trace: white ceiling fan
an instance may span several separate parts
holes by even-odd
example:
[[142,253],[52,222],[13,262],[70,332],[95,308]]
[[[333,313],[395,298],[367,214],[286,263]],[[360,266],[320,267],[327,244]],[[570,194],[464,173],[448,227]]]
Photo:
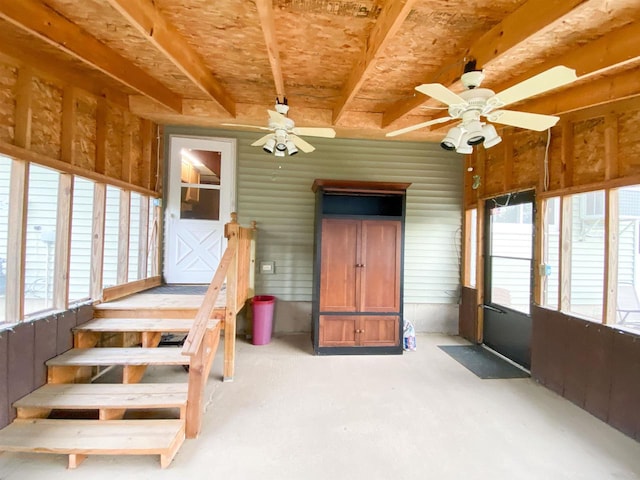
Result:
[[267,127],[251,125],[224,123],[221,125],[230,126],[243,127],[271,131],[272,133],[267,134],[251,144],[253,146],[262,146],[265,151],[281,157],[285,156],[285,151],[290,155],[298,154],[298,149],[306,153],[313,152],[316,148],[298,136],[310,136],[328,138],[333,138],[337,135],[333,128],[310,127],[296,127],[294,121],[286,116],[289,109],[286,97],[282,103],[276,98],[275,111],[268,109],[269,119]]
[[[455,150],[459,153],[467,154],[472,153],[472,146],[482,143],[488,148],[498,144],[501,140],[493,126],[481,120],[484,116],[486,121],[538,131],[543,131],[555,125],[560,118],[556,116],[501,109],[505,106],[573,82],[576,78],[575,70],[562,66],[556,66],[502,91],[497,94],[486,88],[478,88],[484,77],[483,72],[466,68],[461,80],[466,90],[458,94],[441,84],[436,83],[419,85],[416,90],[447,105],[449,115],[387,133],[388,138],[429,126],[457,119],[462,121],[450,129],[446,137],[442,140],[441,145],[445,150]],[[470,62],[471,68],[475,68],[475,62]]]

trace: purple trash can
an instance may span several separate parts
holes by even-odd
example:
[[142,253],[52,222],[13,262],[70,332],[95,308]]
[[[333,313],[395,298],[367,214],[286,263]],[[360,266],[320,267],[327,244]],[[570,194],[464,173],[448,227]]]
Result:
[[271,339],[273,324],[273,315],[275,303],[275,296],[261,295],[259,296],[254,296],[251,301],[253,316],[252,341],[253,345],[264,345],[269,343]]

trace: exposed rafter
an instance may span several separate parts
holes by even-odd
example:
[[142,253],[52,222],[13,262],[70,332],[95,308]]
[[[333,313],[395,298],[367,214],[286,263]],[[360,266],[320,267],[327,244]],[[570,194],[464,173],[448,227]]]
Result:
[[375,60],[384,50],[388,42],[396,33],[410,12],[415,0],[407,0],[403,2],[387,2],[366,42],[363,50],[357,62],[352,69],[349,77],[343,89],[339,100],[334,108],[333,123],[337,123],[343,115],[348,104],[355,96],[365,81],[368,71],[375,66]]
[[638,82],[639,68],[635,68],[616,75],[601,78],[584,82],[572,87],[569,91],[559,92],[550,96],[541,98],[527,103],[527,110],[536,113],[554,114],[559,115],[616,102],[627,101],[633,98],[640,98],[640,86]]
[[111,5],[118,11],[157,48],[197,86],[216,102],[227,112],[232,116],[235,116],[235,104],[231,96],[213,75],[200,56],[158,10],[151,0],[107,0]]
[[[576,7],[587,0],[530,0],[514,12],[480,38],[472,47],[468,49],[464,57],[459,63],[463,64],[466,59],[475,59],[478,65],[484,68],[497,59],[503,57],[511,50],[537,33],[551,29]],[[427,101],[426,97],[417,95],[409,100],[396,103],[389,108],[383,116],[382,128],[386,127],[407,114]],[[461,72],[451,72],[440,82],[451,87],[456,87],[457,76]]]
[[[619,69],[630,63],[640,65],[640,42],[636,41],[640,33],[640,23],[630,23],[629,25],[613,31],[593,42],[571,50],[565,54],[537,65],[525,74],[499,85],[491,86],[493,90],[499,92],[532,76],[557,65],[564,65],[574,69],[582,82],[551,96],[548,101],[544,99],[523,102],[523,108],[534,113],[559,114],[639,95],[640,89],[632,79],[638,75],[637,69],[585,83],[589,77],[602,76],[615,69]],[[443,130],[444,126],[440,126],[433,131]],[[546,110],[540,106],[546,106]]]
[[557,65],[563,65],[576,70],[576,74],[583,79],[588,76],[601,75],[610,70],[617,69],[629,62],[633,62],[640,58],[640,42],[636,39],[640,38],[640,23],[634,22],[622,28],[615,30],[593,42],[571,50],[565,54],[551,59],[528,70],[526,75],[513,79],[509,82],[499,86],[496,91],[502,90],[527,78]]
[[18,47],[5,39],[0,31],[0,59],[6,57],[8,62],[17,65],[22,65],[32,68],[41,75],[52,78],[71,86],[75,86],[98,97],[103,98],[115,104],[124,109],[128,109],[128,96],[120,92],[99,84],[77,70],[64,65],[48,56],[44,54],[39,54],[34,51],[25,50]]
[[275,32],[275,24],[274,20],[271,0],[256,0],[256,5],[258,12],[267,50],[269,60],[276,89],[276,95],[281,99],[286,96],[281,64],[278,44]]
[[157,80],[120,55],[42,2],[37,0],[21,0],[0,2],[0,17],[23,29],[108,75],[120,82],[176,112],[180,112],[182,101],[181,97],[170,90]]

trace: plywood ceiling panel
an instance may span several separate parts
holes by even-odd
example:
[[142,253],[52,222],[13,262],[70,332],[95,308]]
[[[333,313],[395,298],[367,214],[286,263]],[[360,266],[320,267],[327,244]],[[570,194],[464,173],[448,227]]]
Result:
[[[630,42],[621,50],[614,44],[599,47],[598,59],[618,49],[610,62],[590,59],[589,48],[619,29],[627,28],[640,20],[640,0],[355,0],[126,0],[27,0],[0,7],[0,53],[61,76],[66,71],[64,81],[73,83],[73,77],[86,79],[80,86],[94,93],[107,89],[122,96],[135,113],[162,123],[213,125],[230,122],[266,125],[266,108],[272,107],[279,90],[289,98],[290,114],[300,126],[332,126],[343,136],[383,139],[386,132],[443,115],[443,105],[415,91],[417,84],[440,82],[458,92],[462,87],[458,81],[470,50],[482,43],[486,79],[483,86],[498,90],[536,74],[536,69],[551,65],[556,57],[571,63],[573,52],[579,67],[598,69],[591,79],[621,83],[605,101],[640,96],[640,88],[629,85],[629,71],[640,63],[640,48]],[[45,42],[30,27],[11,17],[18,10],[36,5],[45,6],[75,24],[167,91],[131,87],[126,78],[106,74]],[[518,105],[525,111],[528,104],[539,113],[560,114],[589,106],[590,99],[603,96],[583,94],[569,102],[531,100]],[[161,46],[160,31],[192,52],[173,55]],[[439,133],[424,129],[397,139],[433,140]],[[575,83],[584,92],[586,81]]]

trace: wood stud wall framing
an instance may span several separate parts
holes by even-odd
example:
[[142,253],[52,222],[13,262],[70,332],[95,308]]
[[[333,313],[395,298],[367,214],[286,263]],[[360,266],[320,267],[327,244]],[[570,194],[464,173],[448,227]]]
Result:
[[[603,323],[615,320],[618,264],[618,232],[617,221],[619,209],[616,188],[640,184],[640,164],[637,160],[637,143],[640,138],[640,102],[631,99],[606,107],[596,107],[571,115],[551,130],[549,154],[546,159],[547,132],[512,131],[505,139],[501,148],[495,147],[487,151],[479,147],[467,162],[474,170],[466,173],[464,209],[477,208],[478,222],[482,226],[481,214],[486,199],[529,188],[535,188],[537,200],[534,264],[535,268],[534,297],[536,303],[541,305],[544,286],[537,267],[543,263],[543,224],[547,198],[559,197],[560,205],[561,242],[559,255],[559,311],[569,311],[571,304],[571,260],[572,224],[567,219],[572,217],[572,207],[570,195],[603,189],[605,196],[605,221],[607,235],[605,239]],[[483,230],[478,228],[477,270],[478,307],[476,340],[481,342],[482,328],[483,277],[480,272],[483,264],[482,251]],[[464,255],[463,279],[468,286],[469,257]],[[472,175],[481,175],[480,188],[472,189]],[[545,183],[545,168],[548,172],[549,189]],[[592,168],[584,168],[584,161],[592,162]],[[586,160],[582,152],[589,152],[590,158]]]

